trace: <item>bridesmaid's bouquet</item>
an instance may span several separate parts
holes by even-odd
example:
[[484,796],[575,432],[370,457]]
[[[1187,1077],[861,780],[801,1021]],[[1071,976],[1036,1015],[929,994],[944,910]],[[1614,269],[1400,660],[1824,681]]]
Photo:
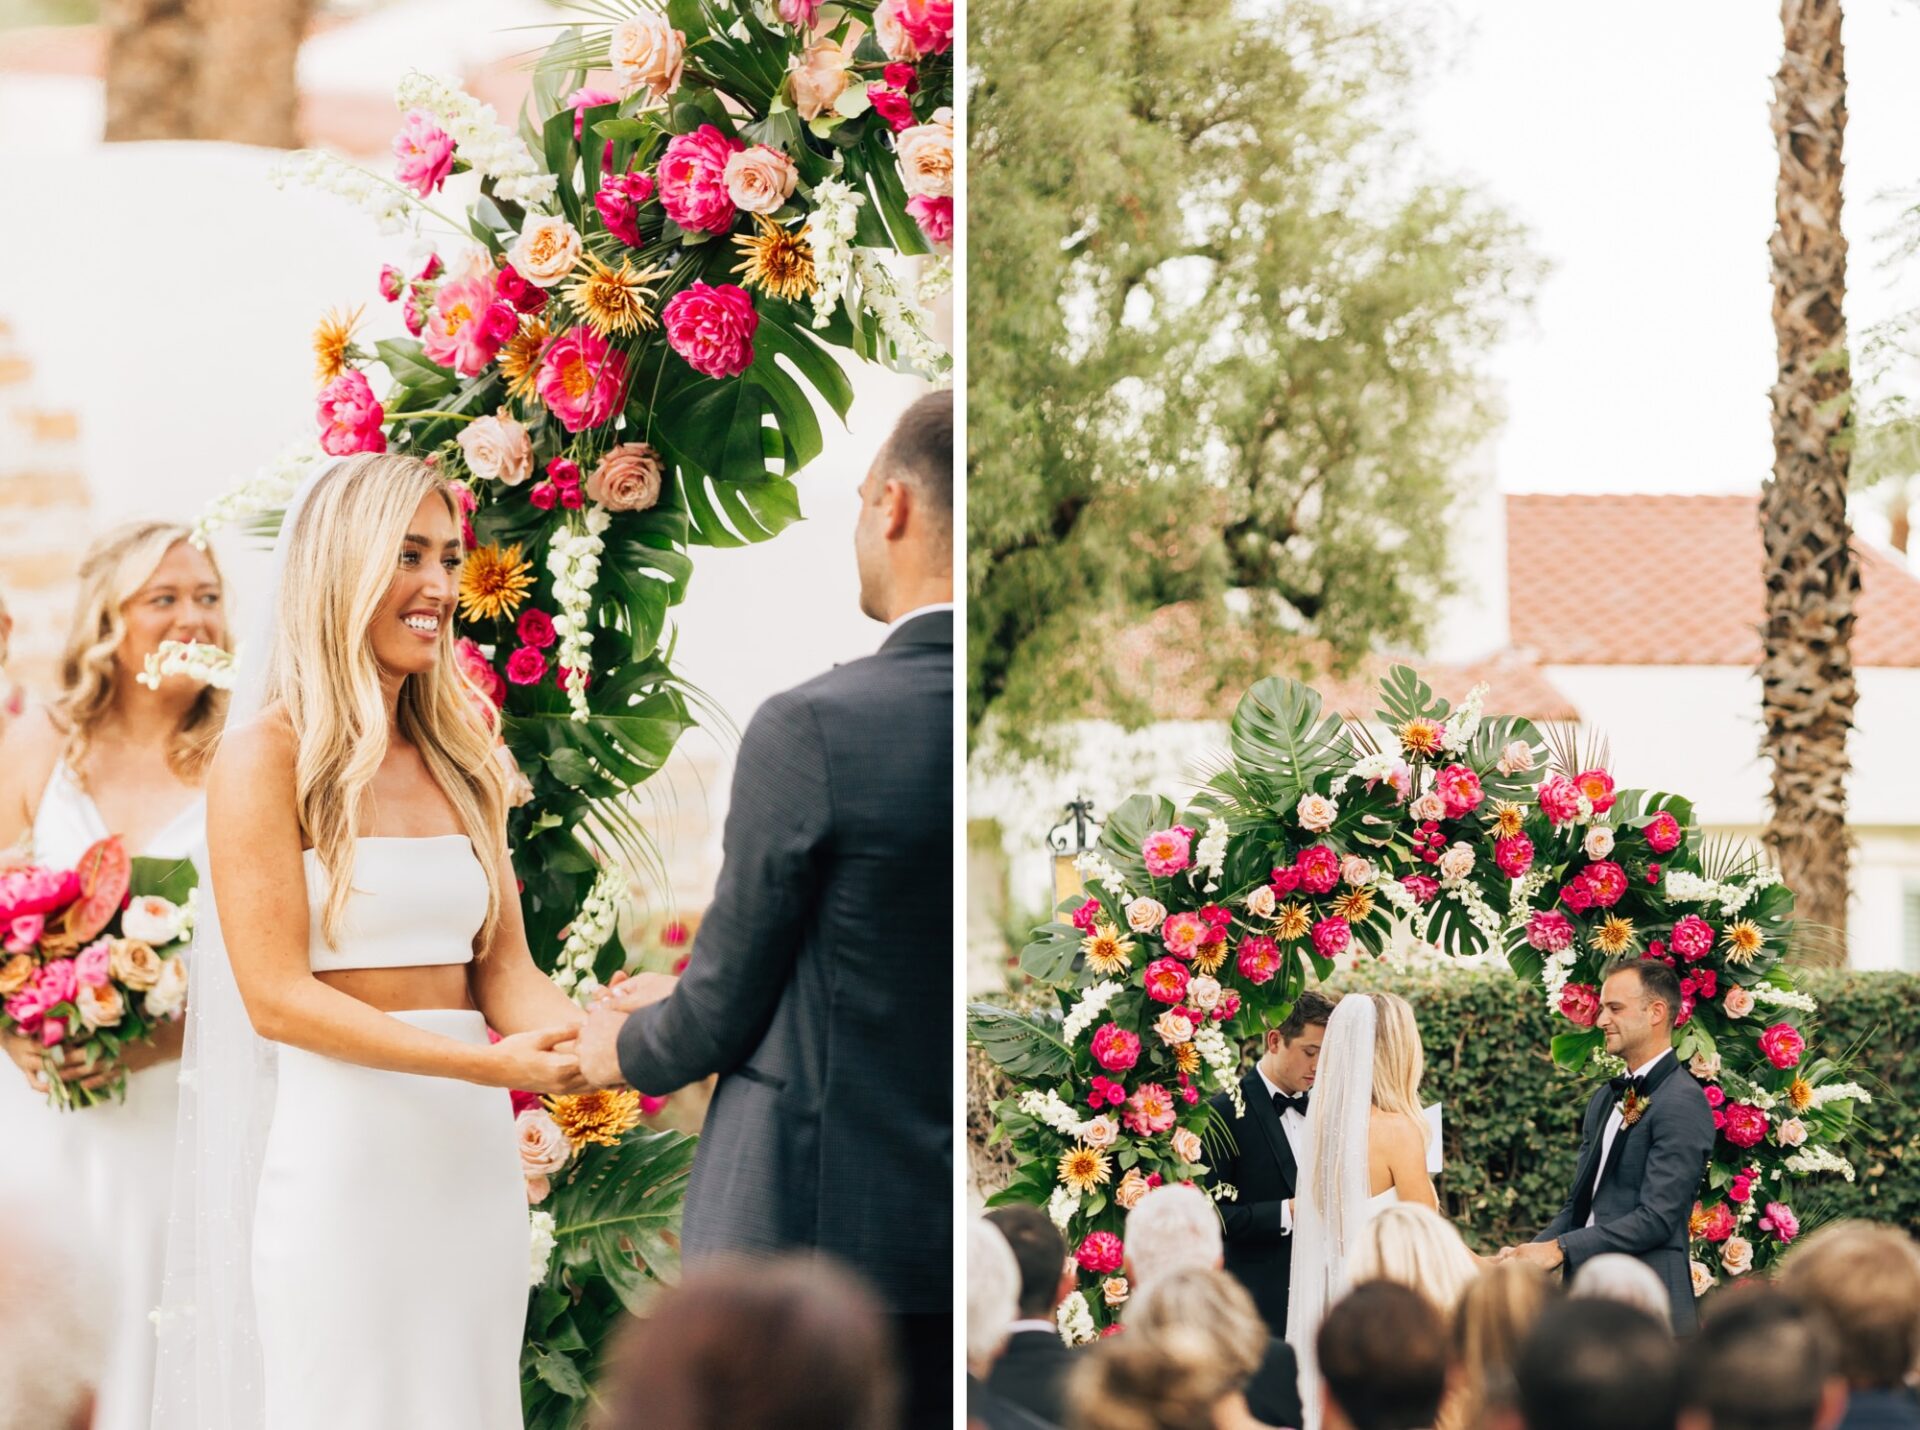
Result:
[[123,1070],[95,1087],[61,1077],[59,1069],[78,1053],[86,1069],[117,1066],[128,1047],[151,1038],[161,1025],[182,1016],[188,987],[184,949],[191,935],[196,874],[188,860],[129,859],[118,837],[109,836],[89,848],[72,871],[28,864],[0,876],[0,1028],[33,1041],[45,1051],[50,1105],[66,1111],[124,1097],[127,1076]]

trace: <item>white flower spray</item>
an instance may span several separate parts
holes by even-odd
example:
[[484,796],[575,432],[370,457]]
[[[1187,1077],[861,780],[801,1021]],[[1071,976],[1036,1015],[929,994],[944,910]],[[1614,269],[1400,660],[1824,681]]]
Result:
[[446,81],[414,71],[401,80],[394,98],[401,111],[420,109],[435,118],[454,141],[458,157],[495,182],[495,192],[499,197],[544,212],[554,196],[558,179],[543,169],[517,134],[500,123],[495,110]]
[[602,867],[571,924],[553,975],[555,983],[584,1005],[601,987],[593,973],[593,963],[599,952],[617,931],[620,910],[626,889],[626,876],[619,867],[610,865]]
[[279,189],[293,184],[335,194],[372,216],[382,234],[398,234],[417,224],[422,208],[410,194],[391,181],[322,151],[302,150],[287,155],[269,170],[269,180]]
[[146,659],[143,670],[135,676],[136,682],[151,690],[157,690],[164,679],[177,675],[184,675],[216,689],[231,690],[235,682],[236,664],[233,656],[218,646],[206,643],[165,640]]
[[193,544],[204,550],[211,534],[222,528],[277,507],[285,507],[316,465],[334,460],[322,450],[316,440],[307,437],[290,444],[250,478],[210,503],[193,525],[189,536]]
[[1085,1294],[1080,1291],[1075,1291],[1061,1303],[1056,1312],[1056,1320],[1062,1339],[1070,1346],[1089,1342],[1096,1338],[1097,1332]]
[[854,274],[860,286],[862,306],[878,319],[881,332],[906,364],[936,385],[951,383],[953,357],[927,333],[927,312],[902,290],[890,268],[876,254],[864,249],[855,249],[852,258]]
[[1062,1038],[1070,1046],[1078,1041],[1079,1037],[1101,1017],[1108,1003],[1123,990],[1121,984],[1108,980],[1090,987],[1063,1022]]
[[835,309],[846,298],[853,275],[853,241],[857,228],[858,209],[866,200],[850,183],[828,178],[815,186],[812,195],[814,207],[803,230],[814,257],[816,286],[812,296],[815,330],[827,327]]
[[585,721],[590,713],[586,690],[586,677],[591,673],[592,594],[604,545],[602,537],[612,520],[607,510],[592,502],[580,513],[575,513],[566,525],[555,531],[549,546],[548,567],[553,579],[554,596],[559,609],[552,622],[559,638],[555,660],[573,674],[566,687],[573,721]]

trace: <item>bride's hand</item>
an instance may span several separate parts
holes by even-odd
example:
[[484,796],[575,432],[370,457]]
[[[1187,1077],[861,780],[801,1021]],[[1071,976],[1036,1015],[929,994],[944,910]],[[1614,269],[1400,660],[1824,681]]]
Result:
[[577,1053],[577,1029],[569,1025],[511,1035],[492,1046],[491,1053],[499,1068],[496,1085],[551,1095],[570,1095],[588,1091],[590,1086],[581,1073]]
[[[7,1058],[20,1068],[28,1083],[36,1093],[45,1094],[49,1089],[46,1071],[47,1050],[34,1040],[12,1031],[0,1032],[0,1044]],[[89,1065],[84,1054],[71,1050],[58,1065],[59,1075],[67,1082],[95,1090],[108,1086],[121,1073],[119,1066],[103,1058]]]

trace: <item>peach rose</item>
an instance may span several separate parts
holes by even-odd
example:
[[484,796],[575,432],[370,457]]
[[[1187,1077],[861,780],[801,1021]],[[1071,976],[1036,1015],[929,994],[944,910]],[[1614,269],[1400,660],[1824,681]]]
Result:
[[1443,877],[1452,879],[1465,878],[1474,867],[1475,855],[1471,846],[1461,842],[1455,842],[1441,856],[1438,867]]
[[469,467],[476,477],[515,486],[525,481],[532,472],[532,451],[526,428],[503,411],[494,415],[482,417],[466,426],[457,439]]
[[803,120],[812,121],[833,108],[848,86],[852,50],[856,46],[860,28],[857,24],[848,35],[845,49],[835,40],[822,38],[805,50],[791,76],[790,84],[794,106]]
[[1169,1008],[1161,1014],[1154,1024],[1154,1029],[1164,1044],[1175,1046],[1193,1041],[1194,1029],[1192,1022],[1176,1009]]
[[1604,860],[1611,854],[1614,846],[1614,835],[1610,828],[1603,826],[1595,826],[1589,830],[1583,842],[1583,851],[1590,860]]
[[1693,1292],[1697,1299],[1702,1296],[1717,1283],[1709,1268],[1695,1259],[1690,1264]]
[[1192,1006],[1204,1012],[1210,1011],[1218,1005],[1223,994],[1222,985],[1214,978],[1203,975],[1192,979],[1188,986],[1188,999]]
[[34,973],[35,967],[33,959],[24,952],[12,956],[0,965],[0,997],[10,996],[24,987]]
[[552,288],[563,280],[579,260],[583,245],[580,234],[561,216],[536,215],[529,219],[507,254],[508,260],[523,277],[542,288]]
[[1804,1145],[1808,1136],[1805,1123],[1797,1118],[1788,1118],[1781,1122],[1776,1131],[1776,1139],[1782,1147],[1798,1147]]
[[1337,808],[1334,801],[1325,796],[1313,793],[1301,796],[1296,808],[1296,817],[1302,828],[1310,832],[1323,832],[1331,826],[1337,816]]
[[1689,1070],[1696,1079],[1704,1082],[1709,1081],[1718,1075],[1721,1069],[1722,1061],[1719,1053],[1696,1052],[1689,1062]]
[[134,991],[149,991],[158,983],[162,970],[162,961],[149,943],[137,938],[124,938],[111,941],[109,968],[112,978]]
[[1271,885],[1259,885],[1247,897],[1247,906],[1250,913],[1259,918],[1272,918],[1276,908],[1276,897]]
[[896,137],[896,149],[904,186],[909,196],[949,197],[953,195],[954,162],[953,149],[953,111],[947,107],[934,112],[930,121],[904,130]]
[[1744,988],[1735,987],[1728,990],[1722,1002],[1727,1016],[1733,1019],[1743,1019],[1753,1012],[1756,1002],[1753,994]]
[[1347,855],[1342,859],[1341,869],[1343,881],[1350,886],[1363,887],[1372,883],[1375,877],[1375,870],[1372,862],[1358,855]]
[[610,511],[642,511],[652,508],[660,499],[663,477],[663,464],[658,452],[646,443],[631,442],[617,445],[602,458],[585,484],[586,496]]
[[1204,1154],[1201,1139],[1189,1128],[1176,1128],[1170,1138],[1171,1145],[1176,1155],[1184,1162],[1194,1165],[1200,1164]]
[[644,10],[615,26],[610,37],[609,62],[625,99],[645,87],[655,102],[665,99],[681,84],[685,49],[685,33],[672,28],[665,16],[657,11]]
[[116,1026],[123,1021],[127,1010],[124,996],[116,986],[110,983],[96,987],[82,984],[78,989],[74,1001],[82,1022],[89,1028],[108,1028]]
[[726,163],[724,176],[729,196],[737,208],[753,214],[771,214],[783,206],[794,192],[798,179],[797,169],[784,152],[764,145],[755,145],[731,156]]
[[494,747],[493,754],[505,777],[510,807],[519,808],[531,801],[534,795],[533,787],[520,768],[509,746],[503,741]]
[[1128,1170],[1115,1190],[1114,1201],[1123,1209],[1132,1210],[1150,1189],[1145,1177],[1137,1166]]
[[1749,1241],[1739,1236],[1735,1236],[1728,1239],[1722,1248],[1721,1255],[1723,1266],[1732,1275],[1742,1275],[1752,1268],[1753,1250]]
[[1079,1130],[1080,1139],[1088,1146],[1096,1150],[1103,1150],[1112,1146],[1117,1142],[1120,1131],[1118,1120],[1110,1114],[1094,1118],[1083,1124]]
[[188,974],[184,955],[176,954],[161,961],[159,976],[153,988],[143,996],[143,1009],[149,1018],[168,1019],[177,1017],[184,1007],[188,988]]
[[528,1179],[548,1177],[564,1169],[571,1159],[571,1147],[563,1131],[547,1112],[538,1108],[530,1108],[518,1114],[515,1124],[523,1174]]
[[545,1176],[525,1178],[525,1186],[528,1205],[537,1205],[546,1199],[550,1193],[551,1187],[549,1178]]
[[1125,906],[1129,928],[1136,933],[1149,934],[1157,930],[1165,920],[1167,912],[1163,904],[1151,898],[1141,897],[1132,900]]
[[1437,794],[1430,791],[1413,801],[1409,813],[1417,821],[1437,821],[1446,817],[1446,806],[1443,798]]
[[1496,767],[1501,775],[1511,775],[1529,770],[1534,766],[1533,750],[1529,742],[1522,740],[1510,741],[1504,748]]
[[1110,1307],[1121,1306],[1130,1296],[1130,1284],[1124,1276],[1113,1276],[1102,1281],[1102,1293],[1105,1304]]

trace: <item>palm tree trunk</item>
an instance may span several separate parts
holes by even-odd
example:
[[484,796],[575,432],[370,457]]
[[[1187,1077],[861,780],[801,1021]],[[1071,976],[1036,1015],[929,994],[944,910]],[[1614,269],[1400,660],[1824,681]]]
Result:
[[195,138],[194,79],[200,29],[190,0],[106,0],[101,13],[107,40],[104,84],[106,104],[104,136],[108,142]]
[[196,135],[200,138],[283,148],[299,147],[296,59],[311,16],[313,0],[193,0],[204,38],[196,78]]
[[1851,844],[1847,828],[1848,737],[1856,695],[1850,646],[1860,582],[1846,508],[1850,455],[1841,437],[1849,425],[1850,386],[1844,308],[1847,245],[1840,226],[1846,89],[1839,0],[1782,0],[1784,54],[1776,81],[1771,123],[1778,147],[1777,226],[1769,242],[1779,374],[1771,393],[1775,457],[1759,506],[1767,571],[1762,667],[1764,751],[1771,761],[1771,816],[1765,837],[1796,897],[1803,955],[1821,963],[1844,961]]

